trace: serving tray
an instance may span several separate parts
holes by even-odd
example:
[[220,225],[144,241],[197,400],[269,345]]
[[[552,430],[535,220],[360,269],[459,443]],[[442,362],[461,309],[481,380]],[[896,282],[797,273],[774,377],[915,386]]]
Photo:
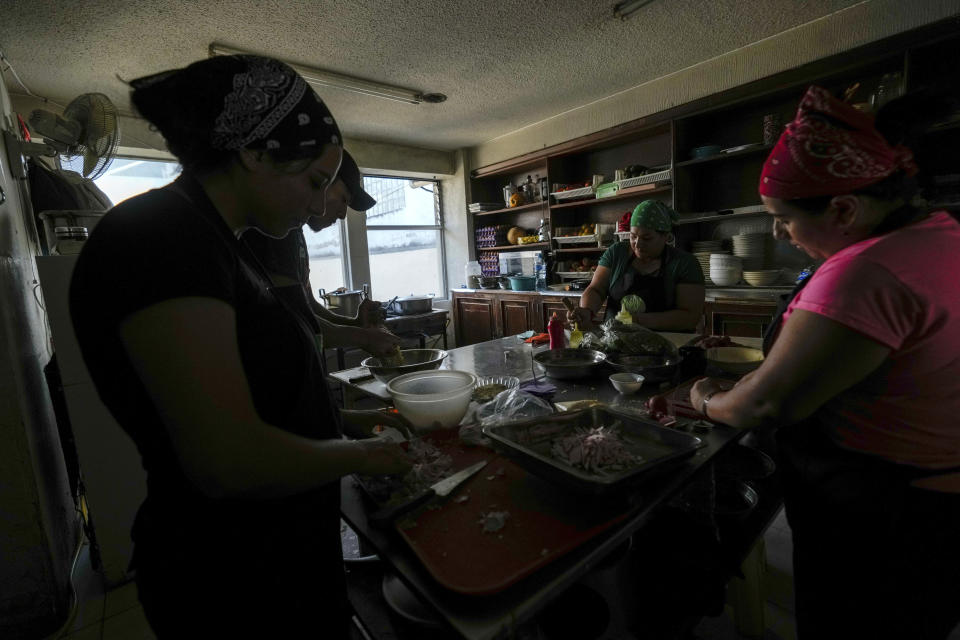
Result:
[[[652,470],[693,455],[696,449],[704,445],[700,438],[684,432],[664,427],[656,423],[621,414],[604,407],[594,407],[586,410],[511,424],[485,427],[482,432],[493,441],[495,447],[527,470],[547,480],[580,492],[594,494],[608,494],[630,486],[642,476]],[[628,450],[642,458],[639,462],[617,471],[603,472],[591,472],[569,465],[553,456],[550,451],[553,442],[558,438],[568,435],[578,428],[614,426],[618,427]]]

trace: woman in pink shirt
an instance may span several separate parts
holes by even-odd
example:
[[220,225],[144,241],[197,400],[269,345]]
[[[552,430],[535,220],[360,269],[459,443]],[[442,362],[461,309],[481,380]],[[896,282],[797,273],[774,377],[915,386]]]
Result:
[[914,97],[892,102],[874,118],[841,102],[819,87],[811,87],[764,166],[759,191],[774,220],[774,233],[823,263],[789,304],[764,364],[724,393],[715,379],[700,380],[691,391],[691,402],[712,420],[743,428],[777,427],[778,462],[787,515],[793,534],[797,626],[801,638],[945,638],[960,620],[960,224],[945,211],[926,212],[911,206],[917,168],[906,140],[906,129],[936,117],[933,99]]

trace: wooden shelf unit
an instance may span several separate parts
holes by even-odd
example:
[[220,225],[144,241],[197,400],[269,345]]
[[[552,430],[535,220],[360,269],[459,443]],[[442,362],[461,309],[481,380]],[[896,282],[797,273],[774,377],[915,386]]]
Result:
[[[692,148],[715,144],[723,149],[762,141],[764,115],[777,114],[782,124],[790,122],[807,87],[814,83],[838,95],[857,82],[860,86],[853,101],[866,103],[886,73],[901,73],[908,91],[925,86],[945,86],[956,95],[960,89],[948,84],[960,53],[960,34],[955,21],[945,20],[881,40],[626,123],[471,171],[471,199],[492,203],[502,199],[504,184],[525,182],[527,175],[546,177],[550,192],[556,184],[584,184],[595,174],[603,174],[608,182],[617,170],[636,164],[646,167],[669,166],[672,170],[671,183],[643,192],[554,203],[548,201],[470,215],[469,224],[492,215],[500,224],[513,224],[532,231],[543,218],[554,236],[556,228],[578,226],[587,223],[615,223],[633,204],[649,197],[665,202],[682,216],[675,231],[678,247],[689,250],[693,240],[727,237],[732,231],[729,222],[765,216],[763,212],[698,215],[694,213],[729,210],[756,202],[760,171],[773,144],[702,158],[690,158]],[[947,135],[952,150],[960,140],[960,120],[949,118],[929,129],[926,145],[915,154],[923,176],[960,173],[960,158],[937,140]],[[799,270],[809,264],[809,257],[785,243],[777,242],[770,266]],[[548,247],[537,244],[523,247],[544,250],[548,261],[574,254],[590,257],[605,250],[599,247]],[[954,198],[949,197],[948,208],[954,209]],[[477,247],[471,246],[471,259]]]
[[549,243],[528,243],[530,244],[507,245],[503,246],[483,247],[477,247],[477,251],[500,251],[523,250],[531,250],[549,247]]

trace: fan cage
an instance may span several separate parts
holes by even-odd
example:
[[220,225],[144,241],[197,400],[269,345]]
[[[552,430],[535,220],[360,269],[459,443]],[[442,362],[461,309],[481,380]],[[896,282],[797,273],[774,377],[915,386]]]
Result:
[[112,162],[119,143],[118,111],[106,95],[98,93],[83,94],[72,101],[64,111],[64,118],[81,122],[82,128],[80,141],[66,152],[61,154],[59,160],[61,168],[79,173],[88,179],[95,179],[104,173]]

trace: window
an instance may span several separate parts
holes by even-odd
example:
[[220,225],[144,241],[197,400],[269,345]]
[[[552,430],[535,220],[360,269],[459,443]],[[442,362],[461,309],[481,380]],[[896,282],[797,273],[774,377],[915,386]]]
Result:
[[444,254],[439,182],[433,181],[374,176],[365,176],[363,180],[364,188],[378,203],[366,213],[367,239],[372,294],[378,299],[387,300],[396,296],[435,294],[445,298]]
[[133,196],[168,184],[177,178],[181,171],[181,167],[177,161],[149,159],[125,158],[115,158],[105,173],[94,180],[95,184],[110,198],[111,202],[115,205]]
[[303,230],[310,262],[310,282],[312,294],[316,297],[319,289],[322,288],[329,292],[345,285],[343,253],[343,236],[342,229],[343,221],[338,220],[335,224],[318,232],[312,231],[308,226],[304,225]]

